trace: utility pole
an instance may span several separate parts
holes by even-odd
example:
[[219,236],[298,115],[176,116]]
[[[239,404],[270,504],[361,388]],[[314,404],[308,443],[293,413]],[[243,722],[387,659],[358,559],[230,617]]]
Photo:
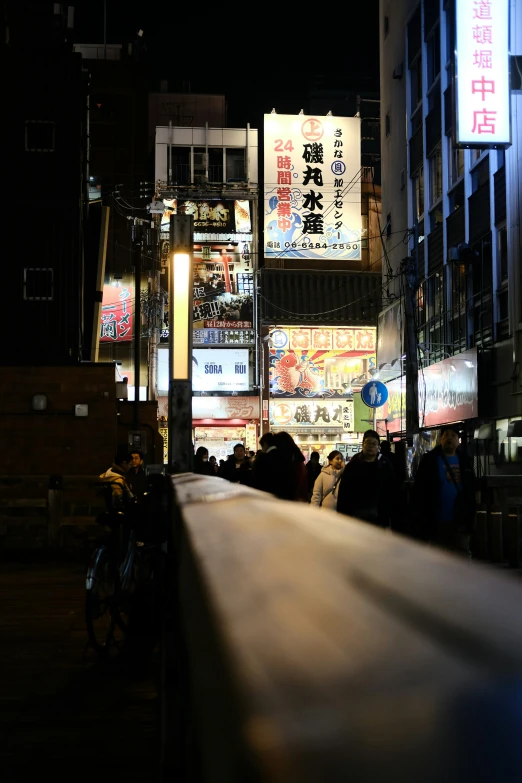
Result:
[[401,271],[404,276],[405,345],[406,361],[406,437],[411,437],[419,431],[418,382],[418,353],[416,321],[416,296],[418,285],[418,264],[417,260],[418,250],[418,232],[417,223],[415,223],[414,239],[415,243],[414,254],[401,262]]
[[134,410],[134,426],[135,430],[139,430],[140,426],[140,377],[141,355],[141,268],[143,241],[141,221],[135,218],[132,227],[132,241],[135,246],[134,262],[135,266],[135,295],[134,318],[134,387],[135,391]]

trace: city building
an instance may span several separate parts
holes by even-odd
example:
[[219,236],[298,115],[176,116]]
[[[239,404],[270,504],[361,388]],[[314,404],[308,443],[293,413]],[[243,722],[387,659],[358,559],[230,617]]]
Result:
[[[204,445],[218,459],[228,457],[236,442],[243,442],[248,449],[256,450],[259,434],[260,411],[259,396],[259,370],[256,301],[254,294],[254,277],[257,267],[258,219],[258,131],[248,126],[244,128],[211,127],[207,121],[204,126],[188,127],[174,125],[171,120],[169,125],[156,127],[155,162],[156,195],[164,203],[164,212],[160,219],[161,264],[161,289],[168,291],[170,215],[183,213],[194,215],[193,278],[193,315],[192,420],[194,448]],[[158,400],[164,438],[168,434],[169,328],[166,309],[158,352],[155,394]],[[225,109],[225,103],[217,96],[201,96],[204,104],[211,107],[214,113]],[[173,96],[168,100],[172,106],[180,106],[187,98]],[[196,116],[194,104],[199,96],[191,96],[192,116]]]
[[311,451],[318,451],[323,459],[334,447],[349,455],[360,450],[361,433],[373,425],[372,413],[361,401],[360,390],[376,373],[376,318],[382,307],[381,263],[382,259],[380,188],[372,165],[361,165],[363,125],[355,92],[350,106],[345,90],[342,96],[329,92],[316,105],[311,101],[309,114],[279,114],[275,109],[264,117],[264,181],[263,240],[260,250],[263,260],[256,283],[260,321],[263,430],[290,432],[307,458]]
[[415,453],[433,445],[441,424],[461,421],[468,449],[477,456],[477,473],[519,472],[521,453],[522,378],[520,374],[521,270],[521,108],[522,1],[474,2],[467,0],[384,0],[380,5],[382,211],[385,224],[386,263],[383,267],[383,287],[387,295],[379,320],[377,362],[382,377],[394,391],[394,410],[381,412],[397,433],[408,437]]

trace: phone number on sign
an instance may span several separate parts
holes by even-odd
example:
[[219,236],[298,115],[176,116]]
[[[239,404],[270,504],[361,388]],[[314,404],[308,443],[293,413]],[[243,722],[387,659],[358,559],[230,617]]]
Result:
[[325,243],[305,243],[285,242],[284,244],[285,248],[300,249],[335,249],[358,250],[359,247],[358,243],[335,243],[328,245]]

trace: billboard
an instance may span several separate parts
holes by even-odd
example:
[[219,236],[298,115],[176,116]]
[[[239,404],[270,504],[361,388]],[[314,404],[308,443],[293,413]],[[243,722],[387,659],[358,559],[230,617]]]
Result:
[[419,390],[419,425],[423,428],[478,417],[477,349],[472,349],[419,370],[418,386]]
[[200,252],[194,254],[193,263],[193,329],[218,328],[236,328],[251,329],[253,324],[253,292],[254,280],[248,243],[244,243],[238,250],[209,251],[205,254]]
[[194,391],[249,391],[249,349],[230,349],[193,349],[192,386]]
[[190,200],[163,199],[164,210],[161,220],[161,232],[168,233],[170,228],[170,216],[177,213],[194,214],[194,233],[242,233],[251,234],[252,228],[250,209],[250,202],[246,200]]
[[100,342],[120,342],[133,340],[134,285],[130,284],[120,285],[106,284],[103,289],[103,293],[100,322],[100,330],[99,334]]
[[510,85],[509,62],[509,0],[456,0],[456,110],[457,118],[456,141],[459,146],[469,147],[506,146],[510,144]]
[[359,388],[371,377],[370,370],[375,370],[376,329],[372,327],[364,328],[304,328],[277,328],[270,332],[269,368],[270,392],[274,397],[313,397],[317,396],[339,398],[346,397],[355,388]]
[[361,259],[361,185],[360,118],[267,114],[264,118],[264,257],[311,259]]
[[270,426],[277,430],[289,426],[301,426],[314,429],[322,430],[326,427],[337,427],[344,432],[354,432],[354,400],[315,400],[286,400],[270,401]]

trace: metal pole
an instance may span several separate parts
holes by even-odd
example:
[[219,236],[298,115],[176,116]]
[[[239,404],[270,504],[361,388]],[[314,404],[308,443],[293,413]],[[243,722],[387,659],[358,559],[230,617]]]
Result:
[[[192,355],[193,267],[192,263],[193,247],[193,215],[177,214],[170,218],[169,288],[169,388],[168,411],[168,455],[169,473],[192,472],[194,455],[192,436]],[[185,279],[178,278],[178,272],[182,267],[176,270],[176,256],[188,256],[188,262]],[[180,360],[181,355],[186,357],[184,364]],[[176,326],[176,314],[179,318]]]
[[[140,425],[140,376],[141,354],[141,261],[142,245],[143,239],[140,237],[139,247],[135,247],[135,296],[134,319],[134,385],[135,391],[134,414],[134,425],[135,429],[139,429]],[[138,225],[135,223],[133,227],[135,232],[138,233]],[[141,234],[141,225],[139,229]]]

